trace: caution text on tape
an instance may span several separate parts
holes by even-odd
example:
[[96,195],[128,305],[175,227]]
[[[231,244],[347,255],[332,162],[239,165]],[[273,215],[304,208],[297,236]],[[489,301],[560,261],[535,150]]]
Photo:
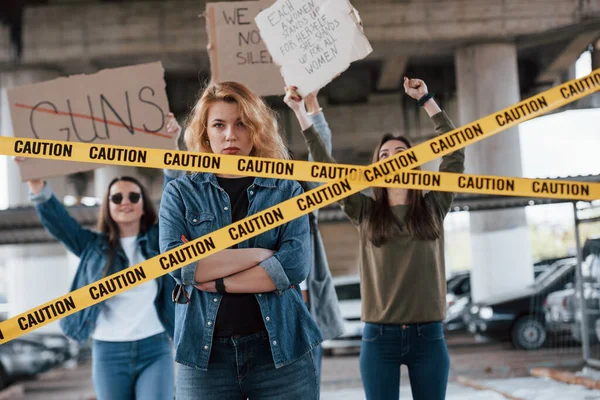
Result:
[[[309,205],[307,199],[314,191],[308,192],[293,198],[164,253],[72,292],[0,323],[0,341],[6,342],[61,318],[93,305],[146,282],[262,233],[329,204],[339,201],[372,185],[377,186],[385,183],[385,179],[405,169],[412,169],[447,153],[462,148],[471,143],[496,134],[523,121],[545,113],[600,89],[600,73],[594,70],[599,79],[594,78],[595,85],[581,86],[580,80],[569,82],[535,96],[531,99],[543,98],[545,107],[532,112],[519,119],[491,123],[499,113],[485,117],[468,126],[478,126],[483,134],[475,138],[457,143],[453,147],[436,152],[432,151],[434,143],[439,143],[455,133],[467,128],[461,127],[437,138],[424,142],[410,149],[409,154],[404,152],[364,168],[363,176],[376,176],[377,172],[381,175],[376,179],[358,182],[347,178],[325,184],[319,190],[325,196],[320,196],[314,205]],[[520,107],[521,103],[502,111],[500,115]],[[401,157],[410,162],[407,166],[398,161]],[[7,155],[5,147],[6,141],[3,141],[2,153]]]

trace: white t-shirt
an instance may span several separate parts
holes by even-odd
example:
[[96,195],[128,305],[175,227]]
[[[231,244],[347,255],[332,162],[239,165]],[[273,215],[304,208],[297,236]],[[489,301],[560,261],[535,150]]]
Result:
[[305,280],[300,283],[300,289],[303,290],[301,291],[308,290],[307,284],[306,280]]
[[[98,317],[92,338],[96,340],[115,342],[140,340],[164,332],[164,328],[159,319],[154,303],[158,289],[157,281],[153,280],[128,290],[103,302],[101,311]],[[121,245],[129,261],[129,267],[145,261],[137,244],[136,236],[120,238]]]

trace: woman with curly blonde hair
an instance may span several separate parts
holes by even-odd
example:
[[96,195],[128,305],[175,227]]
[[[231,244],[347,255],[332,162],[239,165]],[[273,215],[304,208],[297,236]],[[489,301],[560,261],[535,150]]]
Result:
[[[177,283],[173,298],[177,303],[175,309],[175,359],[179,364],[176,385],[176,399],[182,400],[199,398],[224,400],[228,399],[263,398],[318,399],[318,384],[311,352],[323,340],[320,331],[304,304],[299,284],[307,278],[311,263],[309,219],[305,215],[171,273]],[[197,173],[172,181],[164,191],[159,216],[161,252],[167,251],[259,212],[302,193],[300,185],[296,181],[267,178],[241,177],[209,173]],[[244,85],[235,82],[211,83],[204,91],[192,111],[188,120],[185,138],[189,150],[216,154],[289,159],[288,152],[279,134],[274,114],[261,99]]]
[[190,114],[186,123],[185,138],[186,144],[190,150],[209,153],[213,152],[208,135],[209,127],[209,111],[212,104],[223,102],[239,108],[240,120],[245,126],[252,144],[249,156],[280,159],[289,159],[289,153],[286,146],[279,133],[275,114],[261,99],[242,84],[235,82],[224,82],[217,84],[212,84],[206,89]]

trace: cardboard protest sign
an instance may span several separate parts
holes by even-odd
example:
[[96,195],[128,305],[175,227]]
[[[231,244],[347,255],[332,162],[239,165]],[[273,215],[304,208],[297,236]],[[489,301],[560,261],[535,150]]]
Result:
[[371,53],[372,49],[358,21],[356,12],[348,0],[279,0],[270,7],[262,11],[256,18],[260,33],[275,62],[281,66],[281,72],[287,85],[297,86],[299,94],[303,96],[326,85],[336,76],[347,69],[352,62],[362,59]]
[[[7,90],[14,133],[16,137],[77,142],[171,149],[175,149],[175,137],[169,136],[166,129],[166,115],[169,111],[164,78],[164,69],[159,61],[142,65],[103,70],[93,75],[76,75]],[[21,180],[39,179],[95,169],[100,165],[32,158],[20,164]],[[106,157],[110,162],[110,154],[100,155]]]
[[259,1],[246,1],[207,3],[206,14],[208,38],[212,48],[209,52],[211,64],[211,72],[213,81],[237,81],[246,85],[257,94],[262,96],[273,95],[279,95],[284,93],[284,83],[278,67],[274,62],[263,41],[254,20],[260,11],[272,4],[274,0],[261,0]]

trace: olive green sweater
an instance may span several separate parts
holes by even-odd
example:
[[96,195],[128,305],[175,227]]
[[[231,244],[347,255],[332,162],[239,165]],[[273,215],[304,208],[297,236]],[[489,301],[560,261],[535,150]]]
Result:
[[[366,224],[370,210],[374,203],[373,199],[360,193],[348,197],[341,202],[344,212],[359,229],[360,245],[359,261],[361,281],[362,313],[362,320],[366,322],[388,324],[403,324],[440,321],[445,320],[446,308],[446,284],[444,258],[444,241],[443,234],[439,239],[427,241],[414,238],[404,229],[393,237],[381,247],[374,247],[368,238]],[[447,192],[431,191],[424,195],[429,209],[437,211],[435,216],[442,223],[449,210],[455,194]],[[336,162],[327,152],[323,143],[315,129],[311,126],[303,134],[312,157],[318,162]],[[439,170],[443,172],[463,173],[464,169],[464,148],[443,157]],[[432,117],[436,133],[441,134],[454,129],[454,125],[443,111]],[[408,205],[397,205],[391,209],[400,222],[404,220]]]

